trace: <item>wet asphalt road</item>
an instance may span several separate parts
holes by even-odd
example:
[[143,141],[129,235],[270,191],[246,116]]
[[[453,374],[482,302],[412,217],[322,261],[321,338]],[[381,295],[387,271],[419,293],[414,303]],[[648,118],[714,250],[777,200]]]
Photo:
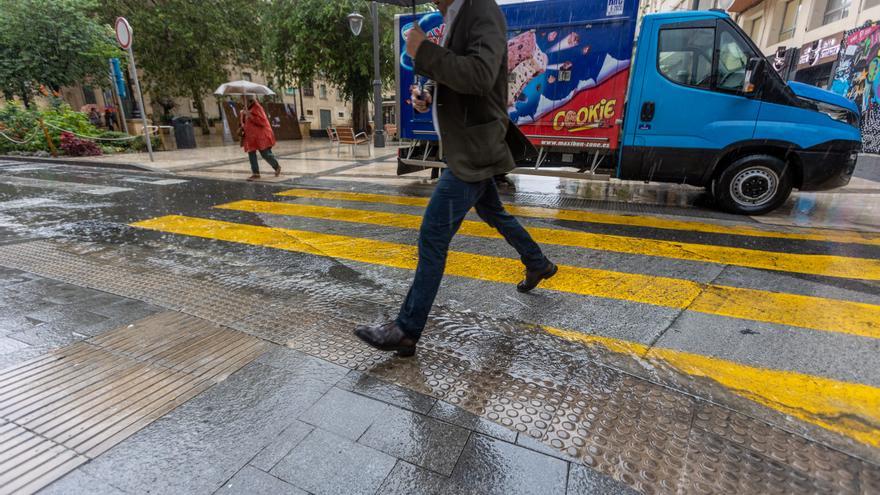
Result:
[[[602,346],[605,364],[669,385],[772,423],[795,417],[795,430],[868,460],[880,461],[880,423],[880,369],[876,365],[880,329],[880,234],[775,227],[768,235],[747,235],[756,222],[704,210],[675,207],[629,212],[624,208],[578,210],[519,196],[523,225],[545,235],[544,252],[571,274],[557,284],[528,295],[517,294],[509,280],[515,270],[515,253],[502,241],[476,229],[454,239],[450,270],[436,302],[447,312],[478,315],[485,322],[508,320],[544,328],[570,342]],[[399,196],[422,198],[430,194],[430,185],[405,188],[315,180],[269,185],[79,167],[0,163],[0,247],[21,246],[44,239],[101,253],[115,263],[161,270],[184,277],[226,281],[237,287],[254,287],[272,297],[285,289],[285,278],[303,277],[351,285],[385,303],[385,312],[354,313],[349,318],[379,320],[391,313],[409,285],[420,204],[393,199]],[[525,379],[550,380],[578,375],[579,367],[542,353],[536,345]],[[476,363],[499,359],[492,349],[462,349]],[[619,361],[620,356],[652,357],[651,364]],[[599,215],[578,220],[562,211],[586,211]],[[301,192],[277,196],[292,189],[327,191],[324,195]],[[31,343],[48,349],[51,341]]]

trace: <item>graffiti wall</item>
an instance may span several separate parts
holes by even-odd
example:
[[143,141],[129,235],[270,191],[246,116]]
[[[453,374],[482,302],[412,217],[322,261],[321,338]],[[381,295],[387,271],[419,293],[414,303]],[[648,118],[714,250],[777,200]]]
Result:
[[862,113],[862,123],[863,151],[871,153],[880,153],[880,78],[878,74],[880,70],[880,23],[848,31],[845,35],[831,87],[832,91],[856,102]]

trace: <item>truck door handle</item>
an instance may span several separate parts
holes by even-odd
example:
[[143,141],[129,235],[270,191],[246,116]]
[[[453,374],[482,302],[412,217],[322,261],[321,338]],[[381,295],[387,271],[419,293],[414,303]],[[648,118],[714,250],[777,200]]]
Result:
[[651,101],[647,101],[642,104],[641,110],[641,121],[645,122],[649,122],[653,120],[655,111],[655,103]]

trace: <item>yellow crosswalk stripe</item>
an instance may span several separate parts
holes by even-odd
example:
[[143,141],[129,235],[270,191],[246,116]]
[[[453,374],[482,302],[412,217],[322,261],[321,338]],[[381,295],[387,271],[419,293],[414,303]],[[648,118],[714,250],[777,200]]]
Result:
[[[510,205],[506,205],[506,209],[512,214],[523,217],[652,228],[656,229],[688,231],[717,234],[825,242],[846,243],[880,246],[880,234],[862,232],[799,228],[795,231],[787,232],[744,226],[729,226],[705,222],[677,220],[656,216],[626,215],[592,212],[577,210]],[[387,204],[424,207],[428,202],[428,198],[352,192],[303,189],[292,189],[277,194],[280,196]]]
[[595,335],[544,326],[544,331],[564,339],[589,345],[600,345],[616,353],[639,356],[655,365],[664,363],[687,375],[710,378],[738,395],[802,420],[822,427],[875,447],[880,447],[880,389],[868,385],[846,382],[807,374],[756,367],[717,358],[663,348],[650,348],[641,344]]
[[[544,228],[528,228],[529,232],[538,243],[559,245],[632,254],[654,256],[778,271],[868,280],[880,280],[880,260],[824,255],[782,253],[730,247],[647,239]],[[244,200],[216,206],[216,208],[267,214],[294,216],[419,230],[421,217],[414,215],[300,204]],[[483,222],[465,221],[459,230],[460,234],[477,237],[496,238],[502,237],[496,230]]]
[[[558,275],[542,284],[543,288],[568,293],[628,301],[805,328],[875,338],[880,338],[880,306],[864,303],[722,286],[677,279],[561,265]],[[170,215],[131,224],[139,228],[266,247],[411,270],[417,265],[417,250],[415,246],[344,236],[297,230],[264,227],[175,215]],[[522,265],[518,260],[454,251],[449,253],[446,274],[499,283],[516,284],[522,277]]]

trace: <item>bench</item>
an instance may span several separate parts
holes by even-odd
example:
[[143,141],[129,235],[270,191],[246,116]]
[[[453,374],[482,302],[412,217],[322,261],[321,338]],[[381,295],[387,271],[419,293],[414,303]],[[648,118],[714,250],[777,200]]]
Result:
[[339,156],[341,147],[341,145],[350,145],[352,150],[352,154],[356,156],[357,154],[357,147],[361,145],[366,145],[370,156],[372,156],[372,150],[370,146],[370,142],[366,134],[362,132],[356,134],[352,127],[338,127],[335,129],[339,147],[337,155]]

